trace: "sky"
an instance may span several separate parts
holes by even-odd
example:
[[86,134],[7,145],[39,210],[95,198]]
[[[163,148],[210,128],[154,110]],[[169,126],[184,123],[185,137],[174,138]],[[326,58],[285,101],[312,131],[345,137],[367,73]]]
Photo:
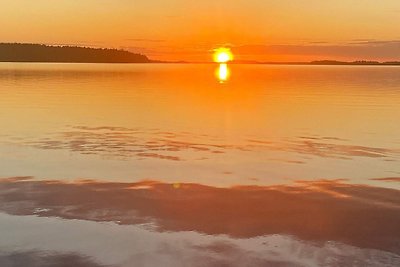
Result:
[[276,61],[305,61],[326,59],[337,60],[377,60],[381,61],[400,60],[400,0],[231,0],[50,0],[1,0],[0,17],[0,42],[19,42],[118,48],[145,54],[152,59],[166,60],[211,61],[212,49],[222,46],[231,47],[236,59],[243,60]]

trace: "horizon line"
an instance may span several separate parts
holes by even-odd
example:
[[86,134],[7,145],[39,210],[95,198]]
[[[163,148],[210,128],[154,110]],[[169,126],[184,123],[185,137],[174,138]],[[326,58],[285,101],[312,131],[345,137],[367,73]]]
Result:
[[[400,60],[379,61],[377,60],[368,60],[362,59],[350,61],[345,61],[333,59],[328,59],[304,61],[262,61],[250,59],[251,60],[234,60],[229,62],[229,64],[256,64],[263,65],[350,65],[369,66],[373,65],[378,66],[396,66],[400,65]],[[43,46],[51,48],[76,48],[100,50],[123,51],[134,55],[134,54],[146,56],[149,60],[149,62],[103,62],[105,63],[114,63],[131,64],[140,63],[177,64],[219,64],[210,60],[210,61],[173,60],[163,60],[153,59],[142,53],[135,52],[122,48],[97,47],[93,46],[66,44],[57,44],[35,43],[11,42],[0,42],[0,45],[22,45]],[[51,61],[33,61],[29,60],[23,61],[2,61],[0,58],[0,62],[10,62],[17,63],[15,62],[36,63],[75,63],[75,62]],[[76,62],[77,63],[103,63],[101,62]]]

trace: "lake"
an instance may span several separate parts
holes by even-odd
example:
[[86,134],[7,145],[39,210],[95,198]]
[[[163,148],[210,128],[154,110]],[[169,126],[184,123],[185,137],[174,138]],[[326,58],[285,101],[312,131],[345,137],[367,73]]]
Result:
[[0,63],[0,265],[63,266],[209,266],[400,266],[400,67],[391,66],[335,66],[178,64],[65,64]]

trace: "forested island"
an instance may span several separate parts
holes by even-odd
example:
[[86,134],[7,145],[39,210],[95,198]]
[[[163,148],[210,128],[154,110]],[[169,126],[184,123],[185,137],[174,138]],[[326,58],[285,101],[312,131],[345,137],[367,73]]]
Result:
[[147,56],[130,52],[125,50],[113,49],[95,48],[72,46],[54,46],[39,44],[4,43],[0,43],[0,62],[49,62],[72,63],[148,63],[152,62]]
[[318,61],[313,61],[308,64],[315,65],[400,65],[400,61],[389,61],[385,62],[373,61],[362,60],[358,61],[346,62],[342,61],[326,60],[322,60]]

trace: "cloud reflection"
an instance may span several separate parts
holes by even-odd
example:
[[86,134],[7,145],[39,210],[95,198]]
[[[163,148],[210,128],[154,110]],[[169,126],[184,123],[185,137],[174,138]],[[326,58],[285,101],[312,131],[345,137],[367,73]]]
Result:
[[41,181],[26,177],[11,177],[0,181],[0,210],[14,215],[36,215],[44,217],[59,217],[69,219],[79,219],[95,221],[109,221],[121,224],[144,224],[157,231],[194,231],[211,235],[225,234],[237,238],[248,238],[275,234],[292,235],[305,240],[323,242],[332,240],[363,248],[378,249],[400,254],[398,239],[400,235],[400,194],[398,190],[359,185],[347,184],[342,180],[300,181],[293,185],[261,186],[239,186],[228,188],[220,188],[196,184],[188,184],[182,183],[178,186],[154,181],[147,181],[132,183],[100,182],[92,180],[82,180],[75,183],[67,183],[59,181]]
[[22,266],[37,267],[68,267],[72,266],[79,267],[105,267],[105,265],[100,264],[96,263],[89,258],[75,253],[62,254],[56,253],[43,252],[33,251],[23,251],[25,252],[17,251],[19,252],[4,253],[0,253],[0,266],[5,267],[18,267]]
[[321,266],[333,267],[342,266],[376,266],[389,267],[398,266],[400,262],[400,257],[393,253],[371,249],[363,249],[335,242],[316,243],[303,241],[289,236],[273,235],[254,238],[236,239],[221,235],[217,236],[205,235],[194,232],[172,232],[162,233],[151,231],[135,225],[118,225],[114,223],[98,223],[90,221],[61,219],[30,216],[14,216],[0,213],[0,233],[2,237],[0,241],[0,247],[6,247],[0,253],[0,262],[2,267],[17,267],[24,266],[29,262],[28,266],[87,267],[127,267],[136,266],[151,267],[155,266],[172,267],[201,267],[205,266],[212,267],[228,266],[233,267],[256,267],[260,266],[287,267],[298,267]]
[[400,155],[400,149],[348,144],[347,140],[335,137],[301,136],[295,138],[279,139],[243,139],[231,144],[215,136],[207,135],[202,135],[186,132],[170,132],[157,129],[129,128],[105,126],[97,127],[75,126],[60,132],[36,139],[21,138],[17,140],[18,144],[22,144],[41,149],[63,149],[87,155],[97,155],[110,157],[125,158],[135,157],[141,159],[151,158],[156,159],[178,161],[198,159],[211,159],[217,154],[236,152],[256,153],[261,152],[287,152],[287,158],[273,157],[268,159],[272,161],[279,161],[296,164],[304,163],[304,159],[293,158],[297,154],[317,157],[349,160],[356,157],[381,158],[387,160],[397,160]]

